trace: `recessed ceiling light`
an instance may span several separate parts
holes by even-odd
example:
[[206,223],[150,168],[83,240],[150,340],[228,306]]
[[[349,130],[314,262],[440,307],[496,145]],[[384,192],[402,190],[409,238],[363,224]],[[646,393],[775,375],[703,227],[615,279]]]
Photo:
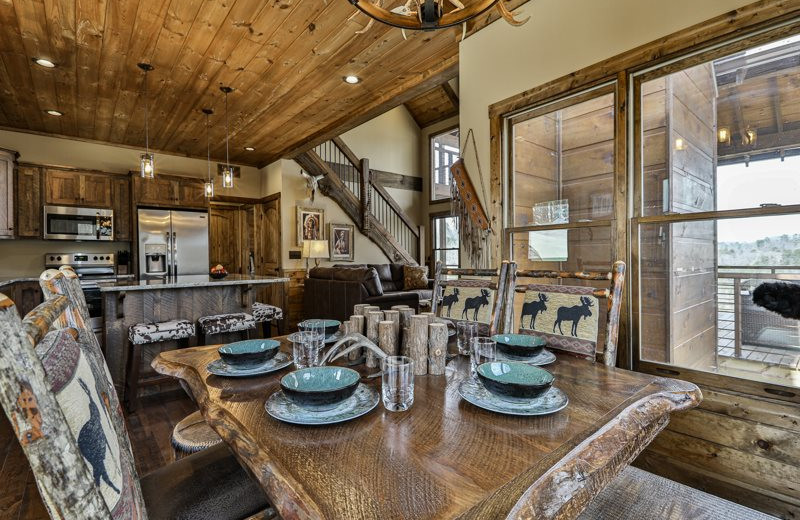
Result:
[[247,146],[243,148],[245,149],[245,150],[250,152],[255,151],[255,148],[251,146]]
[[344,77],[344,81],[349,84],[356,84],[360,82],[361,80],[358,76],[352,75],[348,75]]
[[46,68],[53,68],[57,65],[55,63],[47,59],[43,58],[33,58],[33,60],[36,64]]
[[50,109],[45,111],[48,115],[59,117],[63,115],[63,113],[57,110]]

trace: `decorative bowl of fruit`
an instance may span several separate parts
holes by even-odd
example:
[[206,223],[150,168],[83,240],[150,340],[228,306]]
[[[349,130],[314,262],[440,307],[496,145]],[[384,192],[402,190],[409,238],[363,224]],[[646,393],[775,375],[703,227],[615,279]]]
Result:
[[221,279],[225,278],[228,274],[227,270],[220,264],[215,265],[217,266],[212,267],[209,274],[211,278],[216,279]]

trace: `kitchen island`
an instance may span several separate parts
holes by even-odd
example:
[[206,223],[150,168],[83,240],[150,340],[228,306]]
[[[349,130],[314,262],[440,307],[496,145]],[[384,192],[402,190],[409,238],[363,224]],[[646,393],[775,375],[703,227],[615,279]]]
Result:
[[[107,363],[118,392],[124,387],[125,369],[129,353],[127,329],[132,325],[144,322],[158,322],[180,319],[190,320],[195,323],[202,316],[228,313],[251,312],[252,304],[257,301],[285,308],[289,279],[284,277],[231,274],[220,280],[213,279],[206,275],[185,275],[166,279],[108,282],[98,283],[103,300],[104,348]],[[175,344],[166,343],[151,346],[146,350],[141,370],[148,370],[150,360],[162,350],[175,348]],[[195,344],[197,338],[192,338],[191,345]]]

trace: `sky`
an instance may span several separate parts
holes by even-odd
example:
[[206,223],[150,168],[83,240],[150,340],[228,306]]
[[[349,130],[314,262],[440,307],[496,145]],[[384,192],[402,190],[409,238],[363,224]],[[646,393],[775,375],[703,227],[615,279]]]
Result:
[[[785,157],[784,163],[777,159],[751,162],[749,166],[742,164],[719,166],[717,170],[717,181],[718,209],[723,210],[756,207],[763,203],[773,203],[785,205],[800,203],[800,156]],[[723,220],[718,222],[718,241],[723,242],[751,242],[762,238],[782,235],[800,234],[800,215]]]

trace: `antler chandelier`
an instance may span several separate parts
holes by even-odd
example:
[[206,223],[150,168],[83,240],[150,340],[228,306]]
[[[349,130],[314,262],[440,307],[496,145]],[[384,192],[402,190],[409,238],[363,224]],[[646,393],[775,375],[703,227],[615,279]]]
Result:
[[[504,0],[477,0],[466,7],[460,0],[407,0],[405,4],[389,10],[381,6],[384,0],[349,0],[356,8],[373,19],[388,25],[403,29],[418,30],[433,30],[460,25],[482,14],[492,8],[496,8],[507,22],[515,26],[524,24],[528,19],[520,21],[515,19],[513,15],[504,4]],[[445,9],[448,4],[453,8],[449,10]]]

